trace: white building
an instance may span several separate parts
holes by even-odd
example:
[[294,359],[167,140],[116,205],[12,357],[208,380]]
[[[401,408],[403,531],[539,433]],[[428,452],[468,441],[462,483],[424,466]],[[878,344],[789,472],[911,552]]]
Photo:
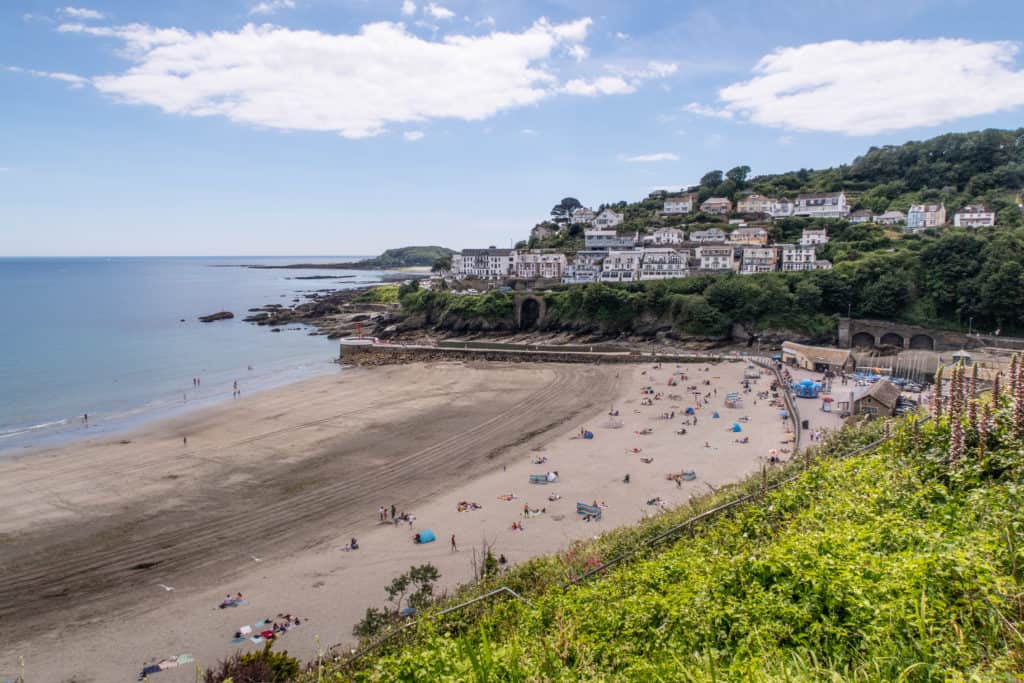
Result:
[[848,219],[849,223],[856,224],[871,223],[874,219],[873,213],[869,210],[861,210],[851,213]]
[[850,212],[845,193],[840,191],[835,193],[817,193],[801,194],[797,197],[794,215],[821,218],[845,218]]
[[603,262],[601,277],[602,282],[628,282],[638,280],[644,251],[638,250],[628,251],[609,251]]
[[653,249],[644,249],[640,275],[640,280],[652,280],[678,278],[686,277],[689,273],[688,266],[688,251],[679,251],[669,248],[657,248]]
[[793,201],[786,198],[774,199],[770,212],[772,218],[786,218],[794,215],[795,208],[795,204]]
[[607,208],[602,211],[593,219],[592,223],[596,228],[603,229],[613,228],[618,225],[624,223],[624,214],[616,212],[610,208]]
[[701,212],[710,215],[727,215],[732,209],[732,202],[728,198],[720,197],[711,197],[703,202],[700,206]]
[[946,221],[946,210],[943,204],[928,204],[924,205],[914,205],[909,208],[906,219],[906,230],[909,232],[914,232],[926,229],[945,225]]
[[823,229],[803,229],[799,244],[804,247],[811,246],[811,247],[828,244],[829,240],[826,229],[822,228]]
[[736,271],[734,246],[728,245],[720,245],[702,244],[697,250],[696,256],[699,262],[699,267],[702,270],[717,271]]
[[534,279],[538,278],[559,280],[563,278],[567,264],[567,259],[563,253],[547,252],[540,250],[532,250],[518,253],[514,268],[516,278],[523,279]]
[[727,234],[722,230],[718,228],[709,228],[711,229],[700,231],[695,231],[690,234],[690,241],[703,243],[708,242],[725,242],[727,238]]
[[631,249],[636,245],[637,237],[636,233],[630,234],[620,234],[614,230],[592,229],[584,230],[584,239],[585,249],[590,250],[616,250]]
[[831,268],[831,263],[826,260],[818,259],[814,245],[806,245],[782,244],[782,271],[787,272],[812,271]]
[[875,223],[879,225],[896,225],[904,223],[906,220],[906,214],[900,211],[894,210],[889,210],[875,217]]
[[680,230],[672,228],[663,227],[656,230],[651,234],[644,237],[643,242],[660,246],[667,245],[678,245],[685,241],[685,234]]
[[954,225],[957,227],[965,227],[969,228],[995,226],[996,214],[982,205],[967,205],[958,210],[954,215]]
[[771,214],[775,201],[774,199],[757,194],[752,194],[740,199],[737,203],[737,212],[747,214]]
[[741,254],[741,263],[740,274],[753,274],[758,273],[773,272],[778,269],[778,249],[775,247],[747,247],[742,249]]
[[665,199],[663,210],[663,214],[676,215],[691,213],[694,209],[696,202],[698,196],[694,193],[688,193],[678,197],[670,197]]
[[752,227],[742,227],[734,230],[728,235],[728,240],[733,243],[739,244],[762,245],[767,244],[769,237],[768,232],[764,228]]
[[517,251],[510,249],[500,249],[491,247],[486,249],[465,249],[452,256],[452,275],[457,279],[502,279],[514,275],[517,258]]
[[572,211],[570,222],[575,225],[579,224],[588,225],[594,221],[596,215],[590,208],[584,207],[580,207]]
[[567,267],[563,276],[563,283],[575,284],[596,282],[600,280],[604,259],[608,253],[604,251],[578,251],[572,262]]

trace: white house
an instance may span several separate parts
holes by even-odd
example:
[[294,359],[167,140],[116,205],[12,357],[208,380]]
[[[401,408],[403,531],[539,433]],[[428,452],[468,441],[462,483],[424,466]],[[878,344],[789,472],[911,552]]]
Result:
[[590,250],[613,250],[631,249],[636,245],[637,237],[635,233],[631,234],[619,234],[614,230],[592,229],[584,230],[584,239],[585,249]]
[[732,202],[728,198],[720,197],[711,197],[703,202],[700,206],[701,212],[710,215],[727,215],[732,209]]
[[773,201],[770,213],[773,218],[783,218],[793,216],[795,209],[795,204],[793,201],[786,198],[778,198]]
[[644,249],[640,275],[640,280],[654,280],[686,277],[688,273],[688,252],[682,252],[669,248],[657,248],[653,249]]
[[579,251],[566,269],[562,279],[563,283],[575,284],[580,283],[590,283],[599,281],[602,271],[603,261],[608,253],[604,251]]
[[700,269],[712,271],[736,271],[735,258],[735,250],[733,246],[729,245],[720,245],[702,244],[697,250],[697,257]]
[[610,251],[604,259],[602,269],[601,278],[602,282],[626,282],[638,280],[644,251],[638,250],[629,251]]
[[517,251],[510,249],[500,249],[493,247],[485,249],[465,249],[452,256],[452,274],[457,279],[500,279],[514,275],[517,258]]
[[957,227],[966,227],[970,228],[991,226],[995,226],[996,214],[982,205],[967,205],[958,210],[954,215],[954,225]]
[[815,193],[801,194],[797,197],[794,215],[801,216],[824,218],[843,218],[850,214],[845,192],[836,192],[834,193]]
[[585,207],[580,207],[572,211],[570,221],[572,225],[580,224],[587,225],[592,223],[597,215],[589,208]]
[[703,243],[708,242],[725,242],[728,236],[724,231],[718,228],[709,228],[711,229],[700,231],[695,231],[690,233],[690,241]]
[[515,276],[520,279],[534,279],[538,278],[559,280],[563,278],[567,263],[566,256],[562,253],[549,252],[541,250],[532,250],[518,252],[515,264]]
[[665,199],[662,213],[672,215],[687,214],[693,211],[698,197],[695,193],[688,193],[678,197],[669,197]]
[[592,223],[596,228],[603,229],[613,228],[618,225],[624,223],[624,214],[616,212],[610,208],[607,208],[602,211],[593,219]]
[[771,214],[775,201],[774,199],[757,194],[752,194],[740,199],[737,204],[737,212],[748,214]]
[[728,240],[733,243],[739,244],[762,245],[767,244],[769,237],[767,230],[757,227],[743,227],[733,230],[728,236]]
[[906,214],[900,211],[894,210],[889,210],[875,217],[875,223],[879,225],[896,225],[904,223],[906,220]]
[[924,205],[914,205],[909,208],[906,220],[906,230],[910,232],[923,230],[929,228],[945,225],[946,221],[946,210],[943,204],[928,204]]
[[786,272],[811,271],[831,268],[831,263],[826,260],[818,259],[814,245],[806,245],[782,244],[782,270]]
[[824,245],[828,243],[829,239],[827,233],[827,229],[821,228],[823,229],[803,229],[799,244],[802,246],[809,246],[813,247],[819,245]]
[[778,269],[778,251],[776,247],[744,247],[741,252],[741,263],[740,274],[753,274],[758,273],[773,272]]
[[871,223],[874,219],[873,213],[869,210],[860,210],[851,213],[848,219],[849,223],[856,224]]
[[685,239],[685,234],[680,230],[672,228],[663,227],[656,230],[651,234],[644,237],[643,242],[660,246],[665,245],[677,245],[682,243]]

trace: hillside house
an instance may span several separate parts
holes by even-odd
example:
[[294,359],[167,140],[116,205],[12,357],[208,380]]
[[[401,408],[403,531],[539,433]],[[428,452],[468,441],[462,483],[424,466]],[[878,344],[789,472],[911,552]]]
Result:
[[584,207],[580,207],[572,211],[570,221],[572,225],[588,225],[592,223],[596,217],[596,215],[590,208]]
[[768,247],[746,247],[741,250],[741,261],[740,274],[751,274],[773,272],[778,269],[778,251],[776,247]]
[[732,202],[728,198],[720,197],[713,197],[704,201],[700,206],[701,212],[710,215],[727,215],[732,209]]
[[515,277],[521,279],[547,279],[562,280],[568,263],[565,254],[540,250],[520,251],[517,256],[514,268]]
[[954,215],[954,226],[959,227],[973,228],[995,226],[996,216],[994,212],[990,211],[982,205],[967,205],[958,210]]
[[810,271],[831,268],[831,263],[825,260],[818,260],[815,246],[798,244],[782,244],[781,248],[782,254],[782,271],[787,272],[793,272]]
[[702,244],[697,250],[696,257],[699,262],[699,267],[702,270],[713,271],[736,271],[735,258],[735,248],[730,245]]
[[801,194],[797,197],[794,215],[801,216],[823,218],[846,218],[850,211],[844,191],[832,193],[813,193]]
[[695,231],[690,233],[690,241],[702,243],[713,242],[720,242],[724,243],[727,239],[728,235],[722,230],[718,228],[709,228],[711,229],[700,231]]
[[695,193],[688,193],[681,196],[666,198],[663,207],[663,214],[672,215],[678,215],[691,213],[694,209],[698,198]]
[[930,228],[939,227],[946,224],[946,208],[941,204],[927,204],[923,205],[914,205],[909,208],[906,218],[906,232],[916,232]]
[[584,231],[584,241],[586,250],[616,250],[631,249],[636,245],[637,237],[635,233],[631,234],[621,234],[613,230],[593,229],[589,229]]
[[572,284],[590,283],[599,281],[607,251],[579,251],[567,266],[562,279],[563,283]]
[[452,256],[452,275],[457,279],[480,279],[487,280],[508,278],[514,274],[517,257],[517,252],[512,249],[499,249],[492,246],[486,249],[465,249]]
[[769,237],[767,230],[757,227],[743,227],[733,230],[728,236],[728,241],[735,244],[752,245],[764,245],[768,243]]
[[847,221],[852,224],[859,224],[870,223],[874,221],[874,214],[869,210],[860,210],[851,213]]
[[603,262],[601,276],[601,282],[629,282],[638,280],[643,256],[643,252],[639,250],[631,250],[627,251],[609,251]]
[[897,210],[889,210],[875,217],[875,223],[879,225],[900,225],[906,222],[906,214]]
[[604,229],[614,228],[624,222],[624,214],[616,212],[610,208],[607,208],[602,211],[593,219],[592,224],[595,228]]
[[779,198],[774,200],[770,212],[773,219],[786,218],[794,215],[795,209],[795,204],[793,201],[786,198]]
[[685,234],[680,230],[672,228],[659,228],[649,235],[644,237],[643,242],[659,246],[672,245],[678,245],[685,241]]
[[770,215],[775,203],[774,199],[757,194],[751,194],[739,200],[737,204],[737,212],[747,214],[765,214]]
[[813,247],[827,244],[829,241],[827,229],[803,229],[799,244],[805,247],[809,246]]
[[681,252],[671,248],[656,248],[652,249],[644,249],[639,280],[655,280],[686,277],[689,273],[688,264],[688,252]]

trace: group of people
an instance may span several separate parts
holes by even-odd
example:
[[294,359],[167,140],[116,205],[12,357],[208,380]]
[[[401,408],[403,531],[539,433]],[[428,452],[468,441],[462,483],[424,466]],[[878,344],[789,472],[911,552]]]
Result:
[[218,607],[222,609],[237,607],[245,603],[241,592],[239,592],[234,596],[227,594]]

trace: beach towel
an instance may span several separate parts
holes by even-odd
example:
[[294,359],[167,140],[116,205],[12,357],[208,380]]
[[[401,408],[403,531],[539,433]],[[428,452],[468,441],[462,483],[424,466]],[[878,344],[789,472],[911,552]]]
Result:
[[253,631],[252,627],[247,625],[240,627],[239,631],[242,635],[246,636],[250,635]]
[[230,643],[235,644],[239,644],[244,642],[249,639],[246,637],[238,637],[231,639]]
[[194,662],[194,657],[190,654],[182,654],[177,657],[177,662],[179,666],[189,664]]
[[264,640],[265,639],[260,636],[253,636],[249,639],[255,644],[259,644],[263,642]]

